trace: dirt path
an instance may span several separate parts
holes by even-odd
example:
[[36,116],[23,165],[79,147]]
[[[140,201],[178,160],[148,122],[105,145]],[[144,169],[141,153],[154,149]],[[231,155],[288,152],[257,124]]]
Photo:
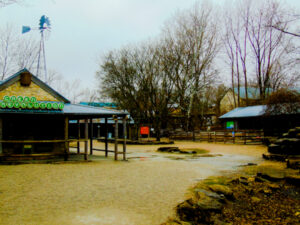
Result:
[[262,161],[261,154],[267,150],[262,146],[248,146],[213,144],[204,144],[188,142],[178,142],[172,146],[186,147],[197,147],[208,149],[214,154],[219,153],[224,155],[219,157],[175,160],[167,154],[158,153],[154,151],[160,146],[128,146],[128,162],[115,162],[111,159],[96,161],[89,163],[63,164],[44,164],[9,166],[0,166],[0,224],[95,224],[108,225],[159,224],[165,221],[169,216],[173,216],[175,206],[185,199],[185,194],[189,187],[201,179],[235,169],[238,165]]

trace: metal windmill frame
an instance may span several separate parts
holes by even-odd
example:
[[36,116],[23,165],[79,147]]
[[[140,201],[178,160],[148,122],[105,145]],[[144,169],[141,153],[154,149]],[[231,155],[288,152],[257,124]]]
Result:
[[43,57],[43,61],[45,78],[45,82],[47,83],[47,73],[46,60],[45,47],[45,43],[44,45],[45,40],[44,31],[48,30],[49,31],[51,30],[51,26],[49,18],[44,15],[40,18],[39,27],[37,28],[32,28],[28,26],[23,26],[22,29],[22,34],[26,33],[32,30],[39,30],[41,35],[40,43],[39,47],[38,58],[37,67],[36,76],[39,77],[40,67],[41,61],[41,57]]

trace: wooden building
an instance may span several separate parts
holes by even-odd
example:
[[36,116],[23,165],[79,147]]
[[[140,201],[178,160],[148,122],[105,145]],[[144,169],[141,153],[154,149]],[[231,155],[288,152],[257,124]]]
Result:
[[[93,154],[93,135],[88,134],[94,130],[89,129],[88,123],[92,123],[93,119],[98,118],[103,118],[107,123],[108,119],[113,118],[116,123],[116,129],[118,129],[118,121],[122,120],[126,129],[126,120],[127,114],[121,111],[95,108],[95,107],[71,104],[70,101],[57,92],[48,85],[36,77],[25,68],[17,73],[0,83],[0,161],[34,159],[57,156],[63,156],[66,161],[70,153],[70,148],[69,144],[72,142],[77,142],[77,154],[83,154],[87,160],[88,150],[88,138],[90,135],[90,154]],[[84,134],[80,134],[75,138],[70,139],[69,130],[69,120],[75,120],[79,123],[80,120],[84,120]],[[115,159],[117,159],[119,154],[117,146],[118,134],[116,131],[115,146]],[[123,157],[125,160],[126,144],[126,133],[125,133],[123,152]],[[104,150],[106,157],[109,151],[107,141]],[[82,153],[80,149],[80,142],[84,142],[84,152]]]
[[[240,100],[240,107],[252,106],[261,104],[259,88],[251,87],[247,87],[247,92],[248,100],[246,100],[246,92],[245,87],[240,87],[238,91],[238,89],[236,86],[234,89],[230,88],[221,100],[220,103],[220,113],[223,114],[228,112],[234,109],[237,105],[238,99]],[[266,91],[266,95],[269,95],[272,91],[271,89],[267,89]],[[238,94],[239,92],[239,96],[238,98]]]
[[242,107],[236,108],[218,118],[223,122],[224,128],[232,130],[262,130],[266,136],[277,136],[287,131],[291,128],[295,127],[300,126],[300,108],[297,113],[292,113],[288,114],[284,113],[276,115],[266,115],[266,111],[267,107],[266,105],[259,105],[255,106]]

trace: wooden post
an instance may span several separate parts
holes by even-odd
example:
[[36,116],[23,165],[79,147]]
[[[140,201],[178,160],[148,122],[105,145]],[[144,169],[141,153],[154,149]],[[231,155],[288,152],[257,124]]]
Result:
[[115,144],[114,148],[115,160],[118,160],[118,117],[116,116],[114,116],[115,124]]
[[128,128],[129,132],[128,137],[131,141],[132,139],[132,126],[130,126],[130,121],[129,123],[129,130]]
[[126,125],[127,121],[126,123],[127,119],[127,117],[126,115],[123,119],[123,160],[126,160],[126,145],[127,133],[127,129]]
[[93,121],[91,117],[90,122],[90,155],[94,154],[93,153]]
[[214,131],[214,143],[216,143],[216,131]]
[[108,120],[109,119],[105,118],[105,157],[108,157]]
[[77,122],[78,130],[78,134],[77,149],[77,154],[80,154],[80,140],[79,142],[80,136],[80,121],[78,118]]
[[226,142],[226,131],[224,131],[224,145]]
[[101,134],[101,130],[99,129],[101,129],[100,124],[100,122],[97,126],[97,138],[100,138]]
[[[2,118],[0,118],[0,140],[4,139],[3,138],[3,125]],[[2,143],[0,143],[0,154],[4,153],[3,152]]]
[[65,117],[64,126],[65,127],[64,130],[64,137],[65,141],[64,144],[65,142],[64,151],[64,160],[67,161],[68,159],[69,147],[69,143],[68,141],[69,135],[68,131],[69,121],[68,117]]
[[244,144],[246,144],[246,143],[247,139],[246,141],[247,137],[247,133],[248,132],[244,131]]
[[87,142],[88,138],[88,119],[85,119],[85,136],[84,134],[85,138],[84,153],[84,160],[87,160],[88,158],[88,140]]
[[192,139],[195,143],[195,129],[193,125],[192,138]]

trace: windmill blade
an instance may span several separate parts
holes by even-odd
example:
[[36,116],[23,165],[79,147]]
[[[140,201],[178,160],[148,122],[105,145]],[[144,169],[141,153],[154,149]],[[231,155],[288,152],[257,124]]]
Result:
[[29,32],[31,29],[29,26],[22,26],[22,34]]

